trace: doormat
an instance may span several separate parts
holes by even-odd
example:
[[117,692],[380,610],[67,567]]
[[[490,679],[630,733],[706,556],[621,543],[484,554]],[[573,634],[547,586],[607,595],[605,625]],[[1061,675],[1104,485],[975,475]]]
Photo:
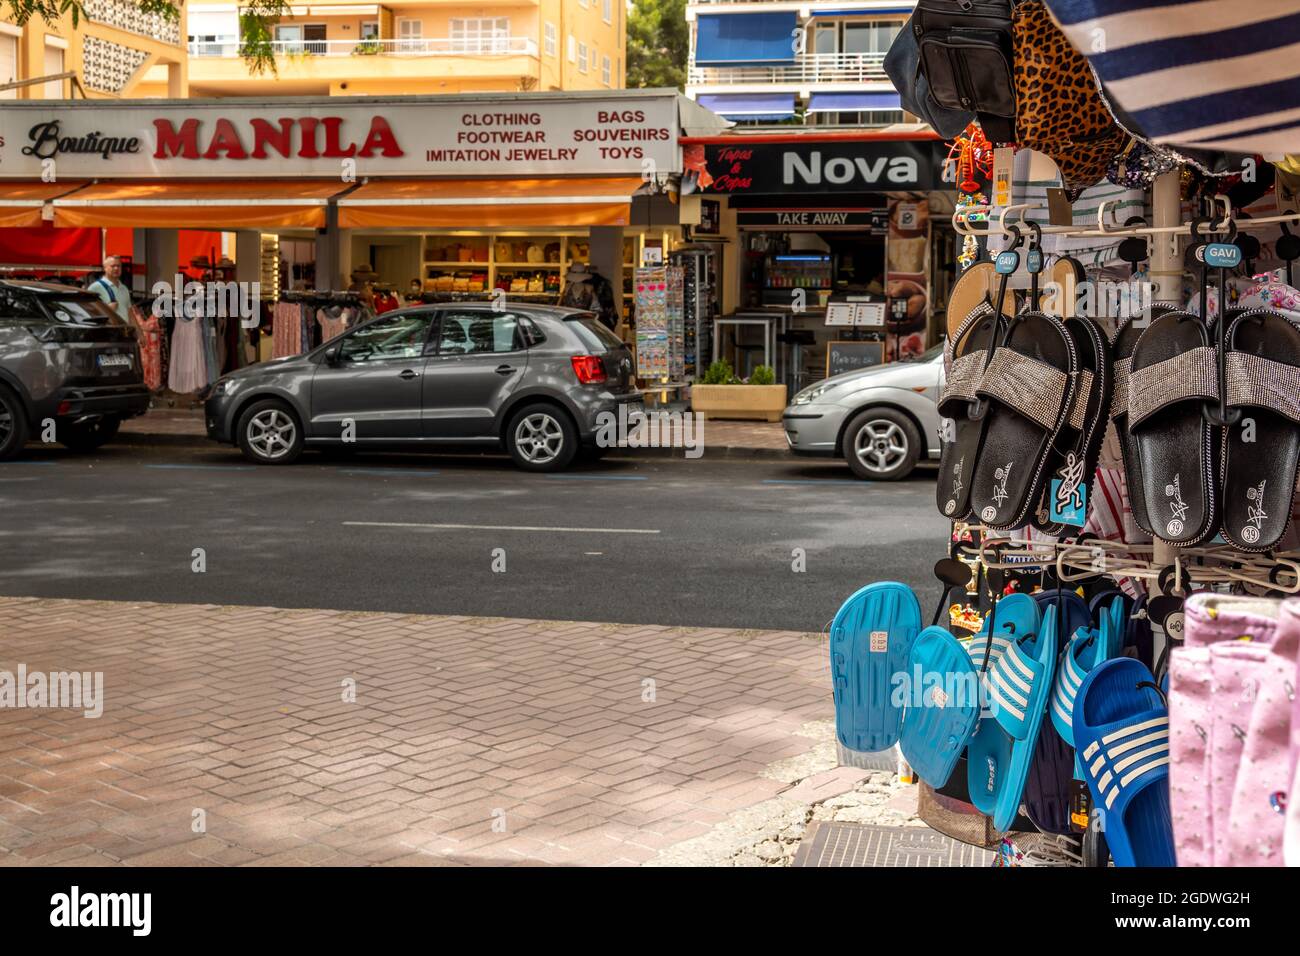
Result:
[[832,821],[813,822],[798,849],[791,865],[797,867],[985,867],[992,866],[996,853],[959,842],[925,827],[891,827]]

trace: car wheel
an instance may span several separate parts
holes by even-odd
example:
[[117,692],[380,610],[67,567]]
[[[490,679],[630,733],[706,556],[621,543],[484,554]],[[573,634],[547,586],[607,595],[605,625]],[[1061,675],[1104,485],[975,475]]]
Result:
[[919,457],[921,439],[915,426],[905,414],[890,408],[866,409],[854,417],[844,433],[843,446],[844,455],[853,473],[859,478],[866,480],[890,481],[904,478],[912,471]]
[[17,394],[7,387],[0,386],[0,461],[15,458],[23,449],[27,441],[28,425],[25,410]]
[[280,465],[293,463],[301,455],[304,440],[301,426],[295,413],[285,402],[275,399],[268,399],[255,402],[241,414],[237,428],[237,441],[244,456],[255,463]]
[[113,439],[119,430],[121,419],[114,417],[106,417],[97,420],[79,423],[70,423],[58,426],[56,432],[58,441],[70,450],[77,452],[87,452],[94,451]]
[[578,439],[576,429],[568,415],[553,405],[545,404],[534,404],[523,407],[513,415],[506,430],[506,447],[517,466],[529,471],[550,472],[561,470],[572,461],[578,450]]

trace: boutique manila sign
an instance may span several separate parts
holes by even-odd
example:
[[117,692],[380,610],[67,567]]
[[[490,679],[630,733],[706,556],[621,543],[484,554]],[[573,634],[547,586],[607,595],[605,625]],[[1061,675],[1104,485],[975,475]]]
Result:
[[286,99],[273,102],[238,100],[172,102],[142,101],[103,106],[101,101],[13,101],[0,111],[0,179],[299,177],[547,175],[658,175],[680,172],[678,96],[671,92],[660,95],[604,96],[445,97]]

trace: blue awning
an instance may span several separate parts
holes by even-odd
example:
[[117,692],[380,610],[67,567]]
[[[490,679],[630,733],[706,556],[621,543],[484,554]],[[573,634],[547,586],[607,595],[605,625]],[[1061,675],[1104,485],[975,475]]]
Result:
[[699,104],[728,119],[763,120],[783,120],[795,115],[795,98],[793,92],[783,94],[703,94],[696,97]]
[[697,17],[695,63],[699,65],[729,65],[793,63],[795,58],[796,11],[780,11],[776,12],[701,15]]
[[865,92],[863,93],[829,93],[813,94],[808,112],[894,111],[903,109],[898,92]]
[[900,7],[883,9],[863,6],[859,7],[848,6],[844,8],[831,10],[816,10],[810,11],[810,18],[871,14],[885,16],[898,15],[911,15],[914,11],[914,7]]

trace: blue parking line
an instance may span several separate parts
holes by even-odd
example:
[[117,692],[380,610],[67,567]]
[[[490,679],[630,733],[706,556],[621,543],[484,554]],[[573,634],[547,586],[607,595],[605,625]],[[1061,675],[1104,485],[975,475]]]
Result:
[[429,476],[436,476],[442,473],[437,470],[412,470],[397,468],[357,468],[340,470],[342,474],[358,475]]
[[59,463],[52,460],[42,460],[18,459],[8,461],[0,462],[0,465],[26,465],[53,466]]
[[641,481],[648,480],[646,476],[608,475],[582,474],[547,474],[543,476],[548,479],[565,480],[604,480],[627,481]]
[[246,471],[255,470],[256,466],[252,465],[245,466],[233,465],[210,465],[188,464],[145,464],[145,468],[172,470],[204,470],[231,471],[235,470]]
[[762,484],[778,484],[821,485],[840,484],[864,486],[870,483],[855,480],[837,479],[804,479],[800,480],[790,479],[785,480],[771,479],[762,480]]

